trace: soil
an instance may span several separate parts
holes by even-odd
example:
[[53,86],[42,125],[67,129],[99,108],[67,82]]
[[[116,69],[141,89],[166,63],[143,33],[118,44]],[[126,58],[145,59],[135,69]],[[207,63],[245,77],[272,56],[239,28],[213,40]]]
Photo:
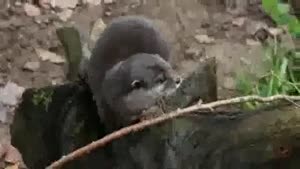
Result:
[[[80,31],[83,41],[87,41],[92,26],[96,19],[101,18],[106,23],[116,16],[134,14],[138,14],[147,16],[153,19],[161,29],[172,46],[172,57],[171,62],[178,71],[184,74],[192,70],[200,59],[206,57],[216,57],[217,61],[219,98],[229,97],[235,95],[235,78],[238,72],[246,71],[258,75],[263,73],[264,69],[261,63],[263,53],[261,44],[250,45],[247,40],[252,39],[257,27],[261,25],[272,25],[268,18],[261,12],[259,4],[250,6],[248,10],[238,14],[233,13],[221,7],[208,4],[202,4],[198,1],[192,1],[172,0],[168,1],[162,0],[151,1],[123,0],[119,0],[113,4],[96,6],[88,5],[80,5],[74,9],[72,17],[66,22],[60,20],[56,14],[59,10],[53,10],[40,8],[41,14],[34,17],[26,15],[24,11],[23,4],[13,5],[8,8],[0,8],[0,85],[5,85],[9,80],[26,88],[34,88],[66,82],[66,64],[57,64],[41,60],[35,51],[36,48],[41,48],[63,56],[65,55],[63,48],[56,35],[56,28],[65,25],[73,25]],[[0,124],[0,144],[5,143],[9,143],[10,138],[9,133],[9,128],[8,124]],[[40,67],[32,71],[23,69],[26,62],[40,62]],[[197,39],[197,35],[207,35],[214,42],[200,43]],[[255,64],[255,68],[250,66]]]

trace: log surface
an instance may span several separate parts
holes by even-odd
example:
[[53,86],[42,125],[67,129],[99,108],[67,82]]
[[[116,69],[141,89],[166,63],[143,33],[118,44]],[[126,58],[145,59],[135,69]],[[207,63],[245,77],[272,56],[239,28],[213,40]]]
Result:
[[[64,168],[77,169],[87,168],[92,169],[102,168],[107,169],[237,169],[255,169],[259,168],[268,169],[300,169],[300,112],[298,107],[289,105],[277,108],[248,112],[203,112],[199,114],[193,114],[171,120],[127,136],[113,142],[107,146],[92,152],[86,156],[67,164]],[[12,144],[19,149],[27,166],[33,169],[42,169],[63,155],[102,137],[107,134],[97,115],[97,110],[91,94],[85,84],[72,82],[61,86],[54,86],[36,90],[31,88],[24,93],[23,100],[16,113],[14,121],[11,127]],[[205,103],[216,100],[215,66],[213,58],[202,64],[189,76],[183,82],[182,86],[175,95],[168,97],[165,103],[169,111],[179,107],[185,107],[201,98]],[[49,93],[38,97],[44,92]]]

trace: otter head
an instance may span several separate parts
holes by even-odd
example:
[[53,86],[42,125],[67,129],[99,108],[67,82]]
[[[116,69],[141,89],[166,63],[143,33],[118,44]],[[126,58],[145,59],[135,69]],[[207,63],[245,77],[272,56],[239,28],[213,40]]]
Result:
[[109,112],[103,112],[104,117],[101,118],[105,120],[110,117],[109,121],[115,123],[118,127],[122,127],[131,123],[137,119],[142,112],[155,104],[162,96],[166,96],[174,92],[179,86],[182,80],[177,75],[168,62],[162,59],[159,55],[142,53],[133,55],[126,60],[120,62],[106,72],[102,85],[101,94],[102,92],[102,101],[105,105],[105,111]]

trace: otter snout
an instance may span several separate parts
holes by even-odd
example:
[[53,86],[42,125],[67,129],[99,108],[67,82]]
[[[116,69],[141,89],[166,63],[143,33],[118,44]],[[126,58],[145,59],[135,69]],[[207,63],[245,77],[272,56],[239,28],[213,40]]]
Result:
[[176,76],[174,79],[175,85],[176,83],[176,88],[179,88],[182,82],[182,80],[181,76]]
[[170,68],[169,69],[167,72],[168,72],[169,84],[167,86],[171,88],[177,89],[181,86],[182,82],[182,78],[174,69]]

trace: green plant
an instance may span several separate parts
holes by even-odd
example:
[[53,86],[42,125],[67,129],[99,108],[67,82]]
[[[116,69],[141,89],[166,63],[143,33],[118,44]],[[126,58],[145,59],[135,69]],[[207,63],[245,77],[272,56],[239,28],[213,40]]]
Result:
[[33,95],[33,103],[35,106],[40,105],[42,104],[45,108],[46,111],[48,111],[49,104],[51,103],[52,99],[53,91],[51,90],[48,91],[44,90],[38,91],[40,90],[36,90],[34,94]]
[[[264,65],[266,65],[269,69],[265,75],[259,78],[256,82],[249,78],[247,75],[243,74],[238,75],[237,84],[237,90],[244,95],[254,95],[265,96],[265,97],[274,95],[279,94],[296,95],[300,95],[300,85],[298,77],[300,76],[296,75],[294,71],[291,70],[290,65],[293,58],[295,57],[296,53],[295,51],[290,51],[285,48],[281,46],[281,44],[275,41],[274,43],[269,43],[265,48]],[[244,108],[254,108],[260,105],[258,103],[246,103]]]
[[292,9],[290,5],[292,3],[286,3],[279,0],[262,0],[262,4],[263,8],[268,15],[279,25],[287,25],[288,27],[288,29],[292,36],[296,38],[300,38],[300,23],[297,17],[296,16],[291,14],[291,9]]
[[[293,51],[287,49],[281,46],[281,44],[276,39],[272,41],[265,46],[264,64],[268,67],[269,71],[263,76],[258,78],[258,80],[253,82],[247,75],[243,74],[238,75],[237,84],[237,88],[242,94],[247,95],[271,96],[277,94],[300,95],[300,53],[297,48]],[[291,3],[287,3],[279,0],[262,0],[262,4],[265,11],[278,25],[287,25],[289,32],[294,39],[294,43],[298,41],[300,37],[300,23],[297,17],[291,14]],[[258,103],[246,103],[244,108],[254,108],[260,105]]]

